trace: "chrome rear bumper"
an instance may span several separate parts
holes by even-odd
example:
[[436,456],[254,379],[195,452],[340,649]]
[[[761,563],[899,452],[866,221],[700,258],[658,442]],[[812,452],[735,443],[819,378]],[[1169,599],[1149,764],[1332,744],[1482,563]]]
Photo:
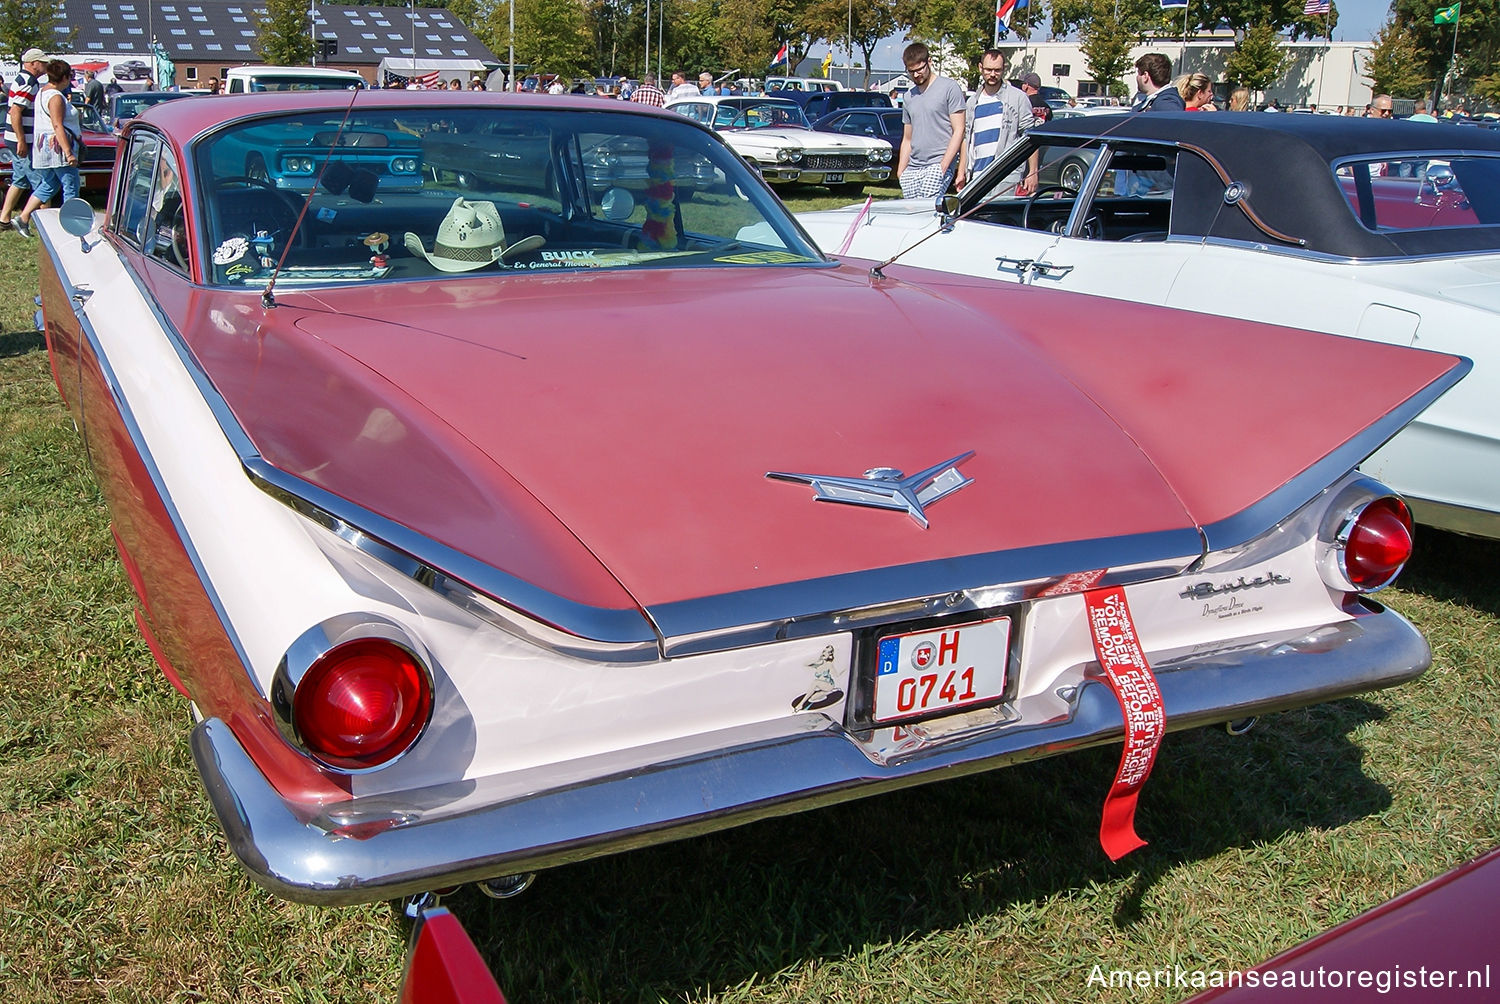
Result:
[[[842,727],[815,713],[697,740],[698,752],[665,754],[646,768],[580,772],[578,765],[563,765],[491,785],[482,780],[389,796],[357,798],[324,806],[288,803],[268,784],[225,723],[213,717],[198,724],[191,739],[198,768],[234,851],[262,886],[288,899],[331,905],[389,899],[444,886],[546,867],[671,840],[876,793],[1121,740],[1122,712],[1107,685],[1091,678],[1062,696],[1069,712],[1060,719],[1032,723],[1023,718],[937,741],[882,763]],[[1407,621],[1390,610],[1378,609],[1298,639],[1208,654],[1156,666],[1171,731],[1312,704],[1405,682],[1420,675],[1431,662],[1427,643]]]

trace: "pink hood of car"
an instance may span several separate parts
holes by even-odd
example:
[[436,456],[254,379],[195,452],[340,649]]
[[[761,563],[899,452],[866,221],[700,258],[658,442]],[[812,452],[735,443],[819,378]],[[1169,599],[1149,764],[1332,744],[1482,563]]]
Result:
[[[268,313],[246,292],[198,291],[183,328],[211,377],[266,461],[522,580],[579,603],[610,608],[664,604],[890,567],[1056,544],[1197,528],[1236,515],[1305,470],[1453,367],[1452,357],[1094,298],[951,278],[927,287],[833,268],[718,268],[541,274],[277,294],[281,305]],[[973,450],[960,469],[973,483],[927,507],[928,530],[901,512],[814,501],[810,486],[766,478],[768,471],[856,477],[877,466],[913,473]]]

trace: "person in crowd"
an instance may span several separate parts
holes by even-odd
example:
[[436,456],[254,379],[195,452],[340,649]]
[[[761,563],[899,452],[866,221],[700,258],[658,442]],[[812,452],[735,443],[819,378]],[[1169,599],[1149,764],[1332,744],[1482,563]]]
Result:
[[677,70],[671,74],[672,86],[666,95],[667,101],[674,101],[685,98],[700,96],[700,91],[697,85],[689,82],[685,71]]
[[219,78],[213,77],[209,79],[207,89],[209,94],[214,95],[218,95],[222,93],[222,84]]
[[15,218],[20,232],[28,234],[31,214],[61,192],[65,200],[77,197],[80,189],[81,131],[78,110],[67,97],[66,90],[72,75],[72,68],[66,61],[55,59],[45,63],[45,82],[39,89],[36,101],[31,149],[32,192],[21,212]]
[[1439,121],[1435,116],[1428,113],[1425,100],[1418,100],[1415,104],[1413,114],[1408,117],[1408,121],[1426,122],[1435,123]]
[[634,102],[662,108],[666,103],[664,94],[652,78],[647,77],[634,89],[631,99]]
[[1393,100],[1390,94],[1378,94],[1373,99],[1366,113],[1368,117],[1381,118],[1393,118]]
[[30,236],[29,224],[15,214],[16,206],[22,205],[35,186],[31,163],[35,108],[41,78],[45,73],[47,62],[45,54],[40,49],[30,48],[22,54],[18,73],[9,84],[4,144],[12,157],[11,181],[0,209],[0,225],[9,225],[25,236]]
[[547,93],[554,96],[564,94],[566,89],[560,76],[554,78],[547,89]]
[[1217,109],[1213,102],[1214,92],[1213,81],[1201,72],[1182,76],[1177,83],[1177,89],[1183,100],[1187,111],[1216,111]]
[[960,153],[964,140],[966,95],[957,82],[936,73],[932,68],[930,51],[924,43],[914,41],[903,50],[903,63],[913,85],[906,95],[902,108],[903,135],[898,160],[897,173],[904,198],[934,198],[945,194],[950,183],[962,186],[967,179],[960,173],[964,167]]
[[622,75],[620,79],[620,84],[618,97],[622,100],[630,101],[636,88],[636,86],[629,76]]
[[103,84],[97,78],[95,70],[86,70],[84,76],[83,96],[85,103],[92,107],[102,118],[105,108],[105,97]]
[[711,96],[719,94],[720,90],[714,86],[713,77],[710,72],[705,71],[700,74],[698,80],[698,87],[701,94]]
[[[1006,60],[1002,50],[990,48],[980,56],[980,87],[967,100],[965,110],[965,140],[960,152],[960,167],[956,175],[968,180],[982,170],[1035,122],[1030,102],[1020,89],[1010,84],[1005,76]],[[1034,190],[1039,163],[1034,154],[1027,173],[1016,185],[1015,195],[1027,195]]]
[[1038,74],[1031,72],[1022,77],[1020,87],[1028,99],[1035,122],[1040,123],[1051,121],[1053,114],[1052,108],[1041,94],[1041,79]]
[[461,81],[457,78],[453,78],[448,81],[446,88],[448,90],[458,91],[462,89]]
[[1146,53],[1135,62],[1138,91],[1131,105],[1132,111],[1185,111],[1185,104],[1179,91],[1170,85],[1172,78],[1171,62],[1165,55],[1158,53]]
[[1229,111],[1248,111],[1250,107],[1251,95],[1249,88],[1241,86],[1236,88],[1231,92],[1229,106]]
[[485,81],[481,78],[476,76],[470,80],[469,89],[472,91],[482,91],[486,90]]

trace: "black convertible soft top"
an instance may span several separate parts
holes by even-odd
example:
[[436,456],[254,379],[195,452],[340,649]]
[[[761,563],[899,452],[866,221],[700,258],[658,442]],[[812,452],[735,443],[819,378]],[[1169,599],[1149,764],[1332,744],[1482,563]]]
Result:
[[[1203,150],[1235,180],[1248,187],[1250,207],[1272,228],[1293,237],[1307,250],[1351,258],[1388,258],[1500,249],[1500,224],[1424,230],[1376,230],[1360,224],[1333,172],[1340,160],[1458,160],[1467,156],[1495,158],[1482,178],[1466,179],[1458,166],[1460,180],[1481,221],[1500,221],[1500,131],[1457,125],[1300,114],[1224,113],[1157,113],[1080,116],[1053,120],[1026,133],[1033,141],[1071,145],[1091,139],[1166,143]],[[1179,158],[1172,233],[1278,243],[1250,224],[1244,213],[1223,211],[1223,183],[1201,158]]]

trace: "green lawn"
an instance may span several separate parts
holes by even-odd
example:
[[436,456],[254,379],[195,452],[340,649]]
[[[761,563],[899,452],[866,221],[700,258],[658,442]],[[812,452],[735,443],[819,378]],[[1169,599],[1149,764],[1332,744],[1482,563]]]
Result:
[[[1273,717],[1243,739],[1208,730],[1169,736],[1144,794],[1138,824],[1151,846],[1112,866],[1096,845],[1099,809],[1119,751],[1091,751],[547,872],[519,899],[495,903],[467,889],[447,901],[478,940],[513,1001],[1171,1001],[1181,990],[1109,991],[1089,982],[1092,969],[1243,968],[1500,842],[1500,710],[1495,667],[1500,658],[1500,546],[1424,532],[1412,569],[1385,597],[1428,633],[1437,661],[1425,678],[1403,688]],[[402,962],[402,923],[388,905],[320,910],[278,901],[248,881],[226,847],[191,765],[188,708],[162,678],[134,627],[131,593],[114,554],[107,516],[31,322],[36,242],[0,233],[0,886],[0,986],[9,1001],[392,1001]]]

